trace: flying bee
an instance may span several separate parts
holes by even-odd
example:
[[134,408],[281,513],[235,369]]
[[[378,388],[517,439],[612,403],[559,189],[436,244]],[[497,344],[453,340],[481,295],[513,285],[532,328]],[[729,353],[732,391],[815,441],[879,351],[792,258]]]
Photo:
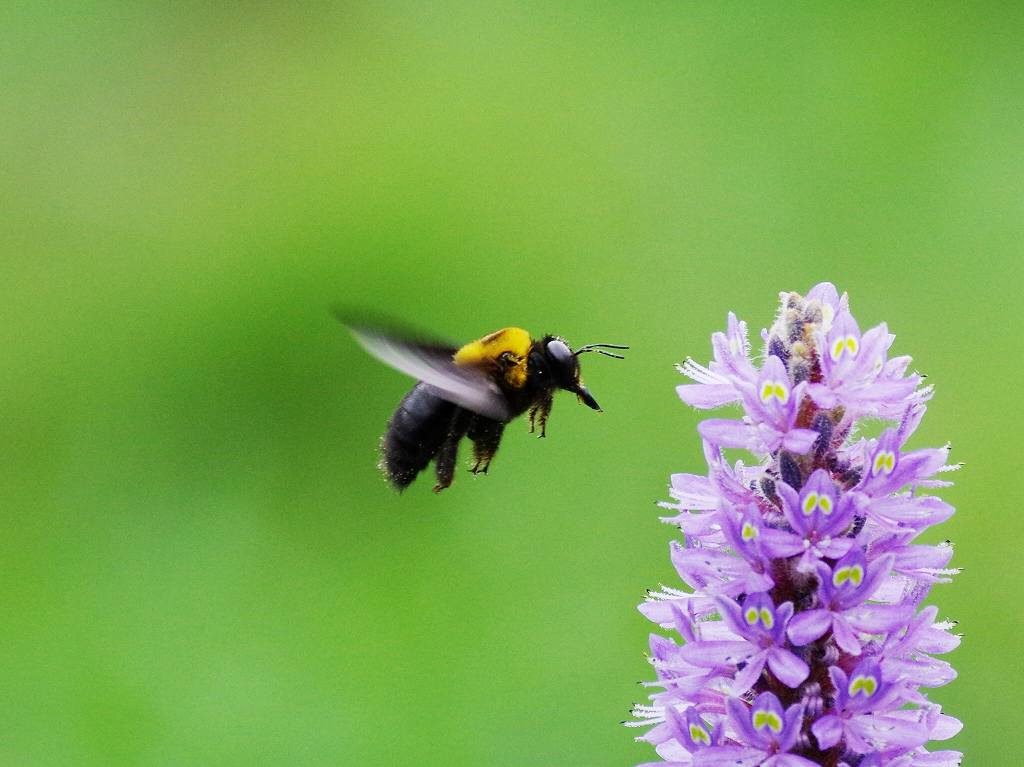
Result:
[[385,363],[418,379],[391,417],[381,441],[381,469],[395,489],[404,490],[433,459],[437,481],[433,492],[439,492],[452,484],[460,441],[467,436],[474,446],[473,474],[486,473],[499,446],[506,423],[528,411],[530,430],[544,437],[555,390],[562,389],[576,394],[580,402],[599,412],[601,408],[580,379],[579,355],[592,352],[623,360],[622,356],[607,349],[625,350],[627,346],[612,344],[588,344],[573,351],[563,338],[549,334],[535,340],[523,328],[507,327],[457,348],[438,343],[420,341],[371,326],[351,322],[340,317],[366,351]]

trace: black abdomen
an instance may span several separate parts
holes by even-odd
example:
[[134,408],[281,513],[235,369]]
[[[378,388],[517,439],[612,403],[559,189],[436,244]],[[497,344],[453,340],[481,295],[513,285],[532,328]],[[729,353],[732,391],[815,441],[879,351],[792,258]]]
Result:
[[391,483],[400,490],[406,488],[429,463],[439,450],[448,433],[458,406],[433,394],[423,382],[417,384],[403,399],[390,420],[381,445],[382,457],[381,466]]

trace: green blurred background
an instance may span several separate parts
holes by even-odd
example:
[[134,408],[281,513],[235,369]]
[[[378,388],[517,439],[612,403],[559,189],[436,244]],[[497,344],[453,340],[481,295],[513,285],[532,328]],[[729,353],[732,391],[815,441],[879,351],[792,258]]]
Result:
[[[1020,426],[1024,209],[1024,15],[1019,4],[875,4],[513,3],[184,3],[8,3],[0,13],[0,503],[0,765],[631,765],[654,756],[619,725],[651,672],[643,657],[649,626],[634,608],[646,587],[676,582],[656,508],[672,471],[703,471],[694,413],[675,398],[675,361],[709,358],[709,338],[733,308],[757,330],[771,321],[779,290],[803,290],[825,278],[847,291],[863,328],[884,320],[938,391],[914,446],[951,443],[966,468],[945,496],[960,512],[929,539],[953,538],[964,576],[933,594],[943,615],[961,620],[960,680],[933,696],[967,724],[955,743],[974,764],[1009,764],[1003,734],[1018,723],[1020,613],[1006,610],[1021,578],[1019,461],[1010,451]],[[398,497],[375,471],[377,437],[410,381],[368,358],[327,312],[332,303],[361,306],[459,341],[511,324],[581,342],[630,342],[629,360],[586,359],[586,380],[607,412],[600,416],[560,396],[544,443],[511,426],[489,477],[460,473],[452,490],[435,497],[424,479]]]

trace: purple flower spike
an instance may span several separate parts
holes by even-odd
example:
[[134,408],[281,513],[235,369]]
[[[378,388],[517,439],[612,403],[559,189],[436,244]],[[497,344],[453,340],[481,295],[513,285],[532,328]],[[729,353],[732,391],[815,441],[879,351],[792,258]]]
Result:
[[[957,647],[960,640],[934,606],[921,607],[933,584],[948,582],[958,570],[949,567],[953,547],[918,543],[921,532],[951,516],[953,508],[930,492],[948,486],[948,447],[905,450],[934,392],[909,370],[910,357],[888,355],[895,339],[885,324],[862,330],[850,310],[849,298],[824,282],[805,294],[783,293],[778,318],[761,336],[765,345],[760,356],[752,355],[746,325],[730,313],[726,330],[712,335],[713,360],[704,366],[689,358],[679,369],[695,383],[677,387],[682,402],[702,410],[728,406],[742,408],[740,416],[705,419],[698,425],[708,471],[672,475],[666,522],[678,527],[684,538],[671,542],[671,560],[683,585],[649,592],[640,612],[680,639],[651,635],[651,661],[657,677],[649,705],[636,705],[633,726],[649,728],[640,739],[652,744],[661,760],[642,767],[955,767],[962,756],[955,750],[927,750],[927,743],[952,738],[962,726],[928,699],[927,691],[955,680],[956,670],[939,656]],[[857,437],[860,418],[891,422],[876,439]],[[748,449],[756,458],[752,464],[726,461],[724,449]]]

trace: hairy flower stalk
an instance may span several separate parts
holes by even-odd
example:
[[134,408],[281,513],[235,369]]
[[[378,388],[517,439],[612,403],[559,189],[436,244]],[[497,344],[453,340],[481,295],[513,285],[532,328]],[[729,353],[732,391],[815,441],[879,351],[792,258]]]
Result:
[[[712,335],[713,359],[706,368],[690,359],[679,369],[696,383],[677,387],[682,401],[703,410],[739,402],[743,419],[713,418],[698,424],[708,465],[707,475],[677,474],[671,476],[672,516],[663,520],[680,527],[684,540],[671,543],[671,561],[687,588],[650,592],[640,611],[664,629],[674,630],[684,641],[651,635],[651,661],[657,676],[650,705],[636,705],[631,726],[654,726],[640,738],[653,744],[663,761],[649,764],[706,767],[951,767],[960,763],[959,751],[926,751],[925,743],[951,738],[962,726],[922,692],[951,682],[956,672],[940,656],[960,643],[934,607],[921,607],[933,583],[949,581],[952,546],[914,543],[923,530],[950,517],[954,508],[925,491],[949,485],[939,475],[958,466],[947,464],[948,447],[906,451],[904,446],[923,416],[933,390],[907,369],[910,357],[887,357],[894,338],[884,324],[861,333],[844,296],[824,282],[804,295],[785,293],[773,328],[762,332],[764,355],[752,361],[745,324],[730,313],[726,332]],[[890,423],[876,439],[859,436],[856,427],[866,418]],[[726,462],[722,449],[743,448],[757,457],[753,465]]]

